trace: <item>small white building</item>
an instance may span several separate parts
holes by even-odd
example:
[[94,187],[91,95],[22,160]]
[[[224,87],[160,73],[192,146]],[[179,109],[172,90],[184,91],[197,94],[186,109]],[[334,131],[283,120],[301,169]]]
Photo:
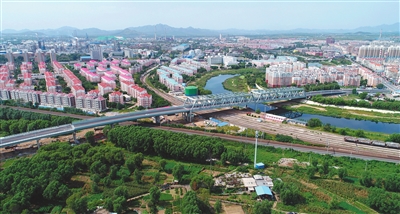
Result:
[[242,178],[242,180],[244,187],[248,190],[246,191],[253,192],[256,190],[254,189],[257,185],[256,180],[254,178],[250,177],[251,178]]

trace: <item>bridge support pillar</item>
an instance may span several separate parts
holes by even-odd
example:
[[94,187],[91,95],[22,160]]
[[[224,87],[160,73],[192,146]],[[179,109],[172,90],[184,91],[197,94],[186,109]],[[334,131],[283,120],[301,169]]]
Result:
[[77,140],[76,137],[76,132],[74,132],[72,133],[73,137],[73,140],[76,144]]
[[155,122],[156,124],[160,124],[161,121],[160,116],[155,116]]
[[189,113],[189,119],[188,117],[189,122],[192,122],[192,120],[194,116],[194,115],[191,110]]
[[38,148],[40,148],[40,139],[37,139],[36,142]]

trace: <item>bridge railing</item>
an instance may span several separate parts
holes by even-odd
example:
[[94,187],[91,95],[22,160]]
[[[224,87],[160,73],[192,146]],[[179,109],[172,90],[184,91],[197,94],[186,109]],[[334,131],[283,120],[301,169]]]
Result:
[[64,125],[52,127],[36,130],[22,133],[16,134],[15,134],[1,138],[4,140],[9,139],[13,137],[25,136],[27,135],[34,134],[49,130],[54,130],[62,128],[66,128],[70,127],[72,130],[71,124],[66,124],[68,125]]
[[143,110],[135,112],[120,114],[114,116],[106,117],[101,117],[90,119],[77,121],[73,121],[72,124],[74,125],[78,125],[83,124],[92,123],[109,120],[111,118],[116,118],[114,119],[121,118],[130,117],[140,115],[144,114],[142,113],[149,114],[154,113],[161,110],[165,108],[166,109],[171,110],[183,108],[183,106],[170,106],[166,107],[163,107],[155,109]]
[[[63,130],[51,133],[44,134],[42,135],[38,135],[28,136],[24,138],[18,139],[14,139],[2,138],[0,146],[0,148],[10,146],[17,145],[21,143],[31,141],[49,137],[61,135],[67,134],[72,132],[74,130],[70,129],[72,130]],[[12,135],[12,138],[14,138],[18,136]],[[12,141],[11,142],[7,142],[8,141]],[[9,137],[11,137],[10,135]],[[5,142],[3,141],[7,141]]]
[[189,97],[185,100],[184,106],[193,110],[201,108],[214,108],[231,106],[240,105],[244,105],[252,103],[262,103],[266,102],[279,100],[292,99],[305,98],[306,96],[303,88],[289,87],[291,88],[278,88],[263,90],[253,90],[249,93],[229,93],[210,95],[201,96]]

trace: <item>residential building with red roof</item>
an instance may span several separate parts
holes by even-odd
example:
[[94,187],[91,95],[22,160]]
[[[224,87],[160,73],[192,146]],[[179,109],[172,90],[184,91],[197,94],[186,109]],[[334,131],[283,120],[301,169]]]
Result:
[[141,94],[137,97],[138,105],[141,106],[142,106],[146,108],[150,108],[152,103],[152,95],[151,95],[147,93],[143,93],[145,94]]
[[113,92],[113,87],[106,83],[99,83],[98,85],[99,95],[101,95],[101,96],[110,92]]
[[23,77],[24,81],[25,84],[28,85],[32,85],[32,77],[31,73],[24,73]]
[[75,85],[71,87],[71,91],[74,96],[76,96],[76,97],[85,95],[85,89],[80,85]]
[[40,73],[44,73],[46,70],[46,63],[45,62],[41,62],[38,64],[38,68]]
[[105,83],[111,86],[113,89],[116,88],[116,82],[111,78],[106,76],[102,76],[104,77],[101,77],[101,82],[104,83]]
[[109,94],[109,102],[112,102],[124,104],[123,93],[122,93],[118,91],[114,92],[113,92]]

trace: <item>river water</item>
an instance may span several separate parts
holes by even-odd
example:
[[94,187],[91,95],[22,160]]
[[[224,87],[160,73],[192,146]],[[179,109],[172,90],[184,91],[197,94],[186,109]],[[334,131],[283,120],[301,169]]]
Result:
[[[396,124],[377,122],[379,123],[368,121],[358,120],[341,118],[337,118],[325,116],[310,114],[303,114],[303,115],[295,119],[304,120],[306,121],[312,118],[316,118],[320,119],[322,123],[329,123],[333,126],[342,128],[359,129],[369,131],[387,133],[387,134],[400,133],[400,124]],[[227,93],[231,92],[223,88],[222,83],[227,79],[237,75],[232,75],[226,74],[228,75],[220,75],[209,79],[206,84],[205,89],[211,90],[213,94]],[[251,104],[247,106],[254,110],[259,109],[262,111],[267,111],[272,110],[271,106],[260,104],[254,105],[256,104]]]

